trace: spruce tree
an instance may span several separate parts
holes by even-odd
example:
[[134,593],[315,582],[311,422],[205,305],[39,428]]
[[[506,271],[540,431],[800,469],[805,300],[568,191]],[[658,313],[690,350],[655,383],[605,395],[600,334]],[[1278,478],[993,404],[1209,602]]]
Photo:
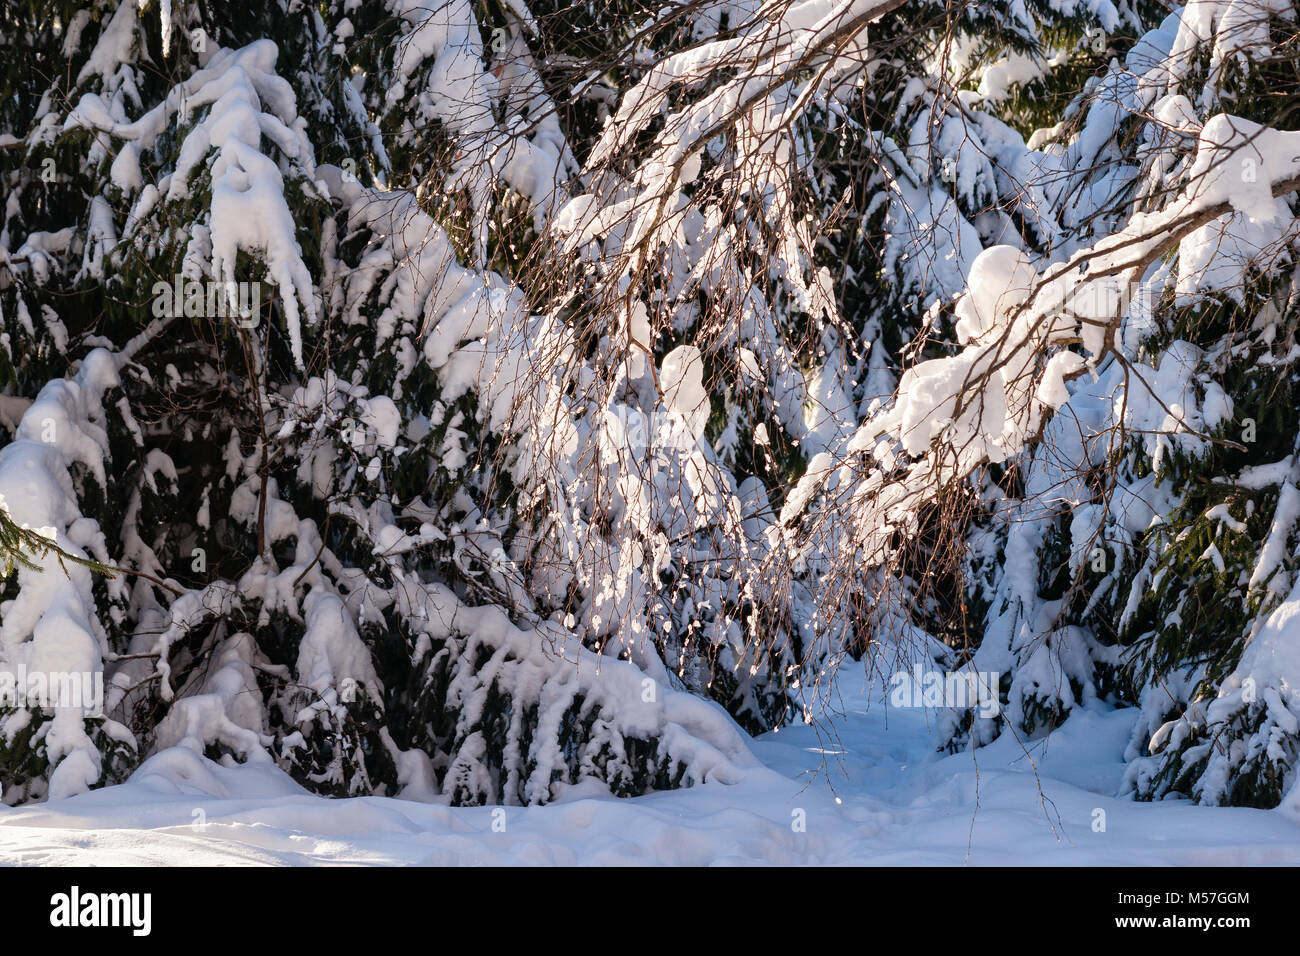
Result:
[[0,554],[0,668],[103,674],[105,707],[0,705],[0,774],[7,803],[116,783],[150,755],[178,745],[220,760],[273,761],[319,794],[395,794],[459,804],[546,802],[584,778],[623,795],[735,776],[751,760],[743,737],[801,719],[843,655],[867,656],[880,673],[917,642],[945,666],[1001,673],[1001,715],[952,710],[937,743],[952,750],[1051,729],[1090,699],[1140,707],[1127,784],[1134,795],[1274,806],[1290,788],[1300,711],[1285,657],[1297,506],[1292,378],[1294,9],[1280,1],[1166,10],[1154,4],[849,0],[667,4],[392,0],[252,3],[25,0],[0,12],[0,90]]

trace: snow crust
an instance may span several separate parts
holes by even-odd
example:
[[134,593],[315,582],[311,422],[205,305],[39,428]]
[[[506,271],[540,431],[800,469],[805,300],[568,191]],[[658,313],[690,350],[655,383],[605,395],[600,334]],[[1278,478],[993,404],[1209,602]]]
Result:
[[[934,755],[929,719],[923,710],[888,709],[883,699],[863,693],[861,672],[841,674],[842,711],[755,741],[758,762],[732,782],[621,800],[576,786],[547,807],[450,807],[379,797],[330,800],[308,794],[268,762],[222,767],[181,746],[162,751],[143,764],[126,784],[69,799],[0,810],[0,860],[9,863],[132,865],[288,864],[469,865],[1275,865],[1300,863],[1300,819],[1289,813],[1195,806],[1185,800],[1143,805],[1114,797],[1134,711],[1081,709],[1047,741],[1031,742],[1027,754],[1007,736],[976,754]],[[1104,812],[1105,832],[1093,830],[1098,811]]]

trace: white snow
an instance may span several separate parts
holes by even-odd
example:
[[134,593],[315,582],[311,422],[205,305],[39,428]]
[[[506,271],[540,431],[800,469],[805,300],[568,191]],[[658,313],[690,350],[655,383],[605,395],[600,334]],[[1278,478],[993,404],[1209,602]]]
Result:
[[1029,298],[1037,276],[1032,264],[1020,250],[1008,245],[997,245],[985,249],[977,255],[971,264],[967,279],[970,292],[959,301],[955,309],[958,320],[955,325],[955,332],[962,345],[979,340],[998,323],[999,317],[1009,312]]
[[[738,780],[620,800],[586,785],[569,788],[557,802],[543,807],[461,808],[381,797],[328,799],[307,794],[268,761],[221,767],[180,746],[155,755],[125,784],[47,803],[0,809],[0,861],[8,863],[126,865],[212,864],[659,865],[851,864],[872,865],[1247,865],[1300,863],[1300,825],[1285,811],[1202,807],[1183,800],[1150,804],[1115,798],[1123,770],[1122,753],[1137,711],[1082,707],[1054,734],[1023,749],[1008,734],[978,752],[944,756],[933,753],[932,718],[924,709],[887,708],[882,696],[862,693],[859,667],[841,672],[842,713],[763,737],[751,745],[762,764],[747,768]],[[1104,832],[1094,830],[1098,810],[1104,811]],[[505,830],[492,826],[504,813]]]
[[[205,116],[186,133],[174,171],[161,191],[168,202],[183,201],[190,196],[190,179],[213,151],[209,223],[211,250],[210,275],[223,282],[236,282],[235,260],[240,249],[261,255],[266,265],[266,279],[279,288],[294,359],[299,368],[303,367],[300,314],[314,324],[317,318],[312,278],[303,260],[294,220],[285,198],[284,177],[276,162],[259,150],[265,136],[311,180],[315,167],[313,151],[305,132],[306,122],[298,117],[292,87],[274,72],[279,51],[271,40],[258,40],[238,50],[221,49],[198,71],[171,90],[165,100],[132,123],[118,117],[98,93],[84,94],[65,122],[65,128],[83,127],[125,142],[110,172],[115,185],[127,193],[140,186],[139,151],[151,147],[174,117],[184,121],[191,113],[210,106]],[[129,234],[131,223],[144,218],[158,194],[142,192],[124,233]]]
[[[157,651],[158,697],[173,704],[152,738],[158,750],[128,785],[86,794],[100,774],[79,708],[55,714],[43,737],[55,765],[46,805],[0,812],[0,852],[39,860],[59,839],[14,837],[95,829],[106,855],[162,852],[191,808],[213,819],[188,845],[199,852],[265,860],[574,862],[1258,861],[1293,860],[1300,788],[1274,814],[1146,807],[1110,797],[1131,789],[1135,742],[1186,740],[1194,721],[1230,726],[1260,691],[1265,726],[1243,745],[1214,758],[1197,794],[1213,803],[1247,748],[1292,763],[1289,740],[1300,726],[1299,582],[1292,578],[1300,456],[1242,472],[1241,487],[1280,486],[1272,525],[1252,571],[1240,574],[1259,612],[1246,654],[1215,700],[1153,729],[1143,708],[1112,713],[1097,703],[1092,664],[1117,652],[1083,627],[1055,624],[1061,607],[1037,594],[1048,521],[1070,518],[1070,569],[1081,569],[1096,542],[1118,553],[1170,513],[1177,453],[1204,450],[1202,433],[1233,423],[1233,398],[1213,378],[1213,346],[1179,340],[1142,352],[1155,315],[1129,297],[1168,288],[1186,305],[1218,290],[1246,303],[1241,276],[1293,259],[1292,210],[1282,195],[1300,178],[1300,133],[1272,130],[1224,113],[1217,84],[1270,52],[1265,14],[1294,15],[1283,0],[1193,0],[1091,82],[1074,118],[1028,140],[975,107],[1002,99],[1049,64],[1008,54],[946,108],[916,76],[904,89],[893,135],[868,132],[881,157],[884,266],[940,335],[948,303],[959,350],[929,362],[884,355],[878,320],[867,328],[866,393],[836,328],[827,321],[811,366],[786,343],[787,312],[835,320],[835,279],[815,262],[818,227],[798,210],[796,179],[813,168],[797,130],[813,104],[834,124],[867,59],[867,24],[876,0],[740,1],[720,33],[646,65],[590,153],[581,178],[520,30],[496,30],[468,0],[389,0],[403,23],[382,97],[402,147],[434,121],[456,142],[442,176],[410,192],[317,166],[292,86],[278,74],[276,44],[266,39],[200,56],[201,68],[146,110],[125,66],[148,56],[130,0],[107,20],[80,78],[92,79],[63,128],[91,131],[87,169],[113,158],[83,234],[74,228],[28,234],[0,263],[43,286],[68,254],[81,259],[79,278],[105,279],[105,257],[120,241],[150,247],[157,217],[211,187],[199,219],[180,231],[184,275],[231,280],[241,250],[277,285],[291,350],[299,368],[305,359],[300,317],[373,325],[409,373],[421,355],[439,377],[440,402],[404,423],[407,401],[322,374],[292,388],[296,416],[271,422],[279,444],[309,440],[297,478],[322,499],[330,493],[333,432],[345,429],[367,483],[385,482],[405,440],[445,424],[440,464],[464,472],[481,429],[501,434],[520,504],[555,506],[534,548],[539,593],[583,592],[576,615],[533,621],[534,604],[499,568],[520,616],[476,606],[397,559],[434,540],[452,541],[459,569],[504,538],[499,527],[395,522],[398,502],[331,501],[392,567],[392,591],[365,582],[324,547],[329,533],[300,518],[233,440],[228,518],[263,532],[268,544],[298,538],[295,563],[284,570],[259,557],[237,582],[222,581],[141,616],[128,659]],[[719,708],[669,678],[671,656],[649,639],[657,579],[673,560],[697,566],[705,527],[731,534],[738,556],[718,562],[684,603],[683,617],[763,595],[750,551],[775,553],[800,579],[789,614],[798,626],[846,626],[823,572],[839,556],[868,575],[889,557],[933,492],[993,462],[1024,469],[1025,499],[994,506],[1006,522],[998,601],[975,662],[1013,672],[1007,715],[1020,723],[1031,702],[1059,703],[1071,719],[1029,759],[1010,734],[972,756],[937,758],[924,714],[873,709],[848,685],[848,708],[837,720],[791,729],[752,745]],[[511,772],[510,795],[559,805],[511,811],[509,839],[484,826],[484,811],[448,809],[429,756],[383,738],[398,768],[400,800],[310,797],[274,769],[254,637],[222,630],[201,680],[173,681],[167,650],[239,594],[262,603],[260,629],[277,610],[307,627],[297,658],[298,724],[329,717],[345,687],[380,683],[358,630],[392,607],[426,642],[454,635],[539,705],[540,734]],[[0,396],[16,441],[0,450],[0,504],[72,553],[108,554],[99,526],[80,514],[70,478],[75,464],[104,479],[103,410],[98,395],[162,327],[155,323],[113,358],[93,352],[76,377],[48,384],[33,401]],[[589,364],[582,337],[488,267],[487,247],[498,185],[525,199],[538,231],[629,295]],[[101,672],[109,648],[84,569],[19,573],[19,595],[0,606],[0,664]],[[553,737],[577,694],[606,706],[599,733],[654,738],[679,761],[694,789],[614,801],[593,783],[552,792]],[[339,204],[372,234],[361,262],[340,272],[338,222],[326,219],[323,282],[308,273],[285,183]],[[723,465],[747,423],[760,447],[776,444],[767,426],[783,429],[808,464],[776,520],[762,481],[737,482]],[[701,439],[715,386],[696,344],[669,351],[656,370],[644,346],[679,336],[706,345],[712,370],[729,356],[770,408],[744,422],[732,406],[721,438]],[[762,201],[769,275],[780,295],[737,294],[740,261],[757,248],[722,207],[698,202],[719,185]],[[462,672],[451,703],[462,738],[447,775],[491,791],[484,738],[473,726],[489,687]],[[1152,475],[1120,483],[1110,517],[1067,467],[1101,466],[1122,429],[1150,458]],[[427,188],[466,192],[470,209],[467,250],[420,207]],[[701,315],[694,301],[735,295],[738,322],[718,343],[690,335]],[[363,74],[343,86],[346,108],[391,174]],[[18,300],[14,319],[31,334],[39,323],[59,353],[70,331],[51,307]],[[703,635],[737,674],[748,649],[732,621],[706,626]],[[1086,11],[1110,31],[1121,21],[1111,0],[1051,0],[1056,11]],[[692,440],[645,450],[661,404]],[[1165,572],[1151,558],[1131,583],[1124,621]],[[148,571],[166,573],[136,530],[125,530],[122,554]],[[145,455],[141,482],[176,481],[177,463],[153,448]],[[155,665],[140,659],[112,669],[111,695],[120,695]],[[599,395],[597,361],[626,367],[615,396]],[[1223,536],[1247,527],[1226,503],[1207,510]],[[160,136],[181,135],[173,169],[155,169]],[[249,761],[218,767],[200,756],[220,742]],[[643,268],[662,273],[663,299],[632,284]],[[1144,146],[1127,155],[1119,135],[1137,117]],[[1233,551],[1212,543],[1200,558],[1226,571]],[[163,57],[173,40],[172,0],[162,0]],[[467,394],[478,400],[481,422],[447,406]],[[27,142],[54,143],[56,113]],[[664,697],[635,703],[649,673]],[[405,516],[436,519],[423,501],[408,501]],[[523,5],[507,0],[522,29],[536,29]],[[336,53],[355,31],[344,19],[335,27]],[[1112,815],[1104,833],[1091,829],[1098,808]],[[1197,58],[1213,42],[1203,88]],[[211,527],[206,494],[196,523]]]
[[665,401],[670,410],[690,426],[696,438],[702,433],[708,407],[708,393],[703,380],[703,359],[699,349],[693,346],[684,345],[673,349],[662,360],[659,375]]
[[[22,417],[13,442],[0,449],[0,504],[16,524],[37,530],[70,555],[86,558],[82,545],[100,533],[96,524],[80,514],[69,469],[76,463],[84,464],[103,486],[107,437],[103,429],[102,393],[118,381],[114,360],[107,351],[98,348],[85,357],[77,376],[48,382]],[[21,666],[34,673],[101,674],[106,640],[96,613],[90,570],[50,552],[29,556],[34,568],[18,568],[18,596],[0,604],[0,666],[12,673]],[[100,776],[102,756],[83,728],[88,701],[56,707],[45,737],[49,762],[54,767],[49,783],[50,797],[68,796],[88,789]]]

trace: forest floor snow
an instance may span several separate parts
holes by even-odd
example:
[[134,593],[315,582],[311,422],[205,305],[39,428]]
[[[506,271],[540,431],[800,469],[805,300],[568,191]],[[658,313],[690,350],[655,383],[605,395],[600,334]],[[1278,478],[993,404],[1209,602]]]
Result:
[[761,764],[734,785],[713,784],[630,799],[613,798],[595,786],[571,787],[551,806],[452,808],[379,797],[328,799],[310,795],[270,764],[222,766],[177,747],[154,756],[125,784],[47,803],[0,809],[0,862],[16,864],[139,865],[270,864],[728,864],[1224,865],[1300,863],[1300,823],[1277,811],[1199,807],[1182,800],[1146,805],[1115,797],[1124,768],[1121,758],[1137,710],[1079,710],[1049,737],[1022,745],[1007,735],[975,754],[944,755],[933,752],[932,713],[888,708],[877,692],[868,694],[857,666],[841,670],[836,712],[752,742]]

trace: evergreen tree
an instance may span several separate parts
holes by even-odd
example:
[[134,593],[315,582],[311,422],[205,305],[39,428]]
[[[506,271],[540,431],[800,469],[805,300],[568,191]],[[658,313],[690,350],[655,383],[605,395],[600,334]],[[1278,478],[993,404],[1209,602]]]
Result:
[[0,12],[0,86],[0,548],[9,563],[0,602],[0,668],[104,675],[105,705],[0,703],[0,774],[7,803],[117,782],[150,753],[181,745],[220,760],[273,761],[320,794],[394,794],[460,804],[544,802],[586,777],[621,795],[733,776],[750,758],[743,737],[797,720],[842,655],[867,655],[882,672],[915,641],[947,666],[1002,674],[1000,716],[954,708],[939,741],[952,749],[1051,730],[1082,700],[1141,706],[1128,781],[1135,796],[1274,805],[1289,791],[1300,718],[1286,653],[1298,495],[1293,403],[1295,10],[1277,0],[1164,7],[1106,0],[965,4],[918,0],[471,2],[25,0]]

